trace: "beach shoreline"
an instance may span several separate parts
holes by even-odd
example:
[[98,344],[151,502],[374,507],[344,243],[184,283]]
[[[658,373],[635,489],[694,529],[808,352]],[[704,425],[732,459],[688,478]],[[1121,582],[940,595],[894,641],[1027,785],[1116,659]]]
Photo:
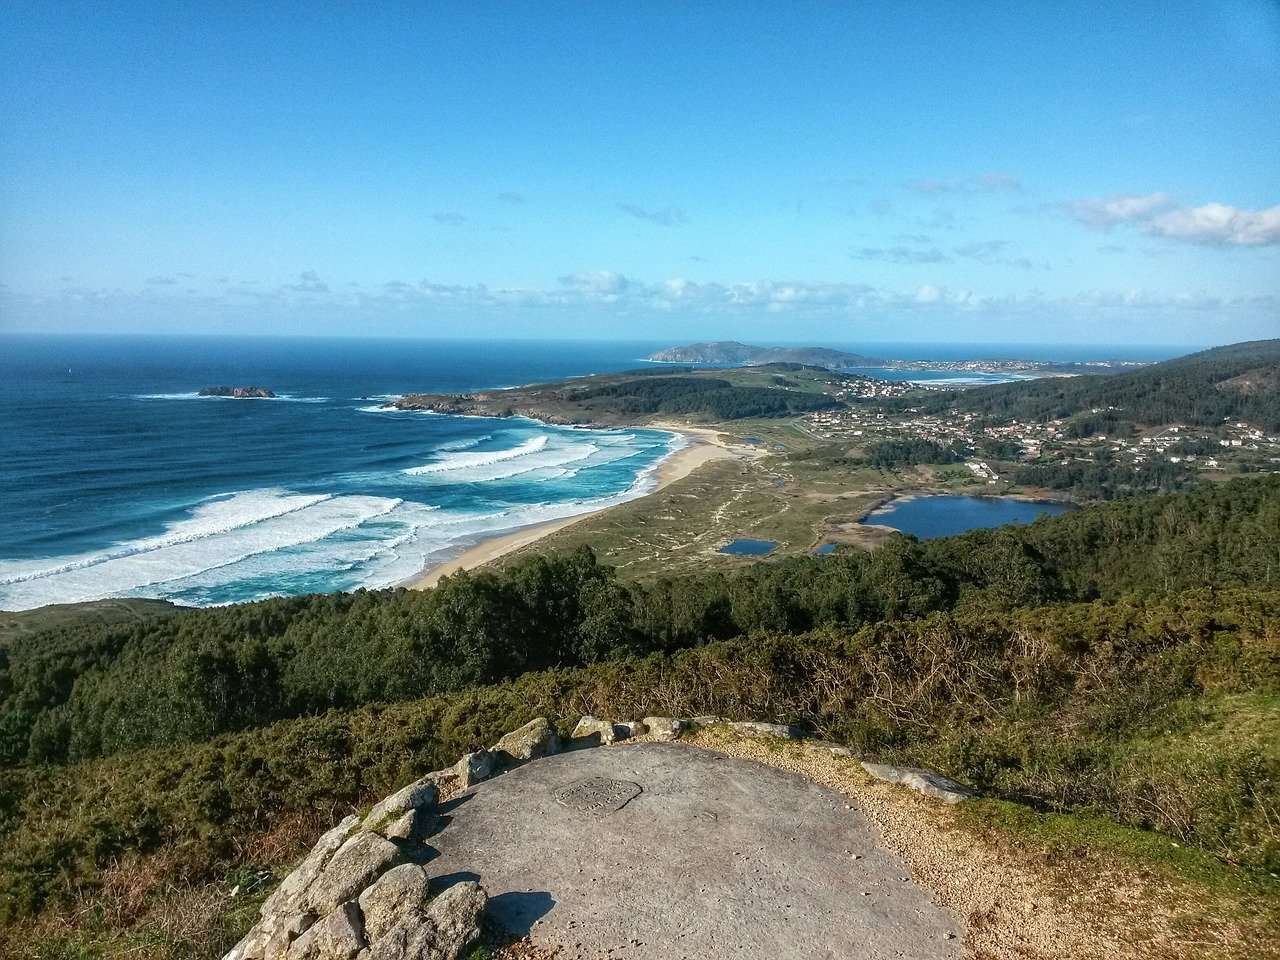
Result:
[[[589,517],[598,515],[620,504],[612,504],[569,517],[524,526],[475,543],[454,556],[429,565],[413,577],[399,585],[409,589],[430,589],[435,587],[443,577],[465,570],[474,570]],[[656,423],[649,426],[683,436],[687,442],[657,463],[654,488],[643,495],[648,496],[687,476],[708,462],[741,455],[721,439],[718,430]]]

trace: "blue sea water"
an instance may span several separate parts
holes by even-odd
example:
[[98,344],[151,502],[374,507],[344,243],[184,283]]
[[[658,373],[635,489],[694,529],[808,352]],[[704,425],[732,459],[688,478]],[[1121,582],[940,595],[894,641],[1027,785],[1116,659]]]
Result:
[[1062,504],[1021,500],[1004,497],[983,497],[956,495],[933,495],[898,499],[871,512],[862,522],[888,527],[925,539],[956,535],[973,529],[997,527],[1007,524],[1026,524],[1042,515],[1055,516],[1071,508]]
[[[210,605],[270,596],[393,585],[481,539],[531,523],[566,517],[643,494],[652,486],[655,465],[682,439],[656,430],[578,430],[523,420],[458,417],[382,410],[388,398],[410,391],[458,391],[630,368],[659,345],[628,343],[530,343],[182,338],[3,337],[0,345],[0,610],[112,596],[161,597],[185,604]],[[198,398],[198,389],[217,384],[267,386],[280,396],[274,400]]]
[[[648,430],[584,431],[529,422],[390,412],[380,406],[402,393],[466,391],[641,367],[640,360],[671,342],[461,341],[215,337],[111,337],[2,335],[0,339],[0,610],[113,596],[162,597],[186,604],[210,605],[270,596],[392,585],[484,538],[539,521],[571,516],[642,494],[652,486],[655,466],[681,440],[670,433]],[[948,359],[995,355],[990,346],[866,344],[862,351],[897,359]],[[269,386],[278,400],[198,399],[199,388],[220,384]],[[1068,359],[1117,355],[1116,348],[1009,348],[1004,355]],[[1151,347],[1142,358],[1177,352]]]

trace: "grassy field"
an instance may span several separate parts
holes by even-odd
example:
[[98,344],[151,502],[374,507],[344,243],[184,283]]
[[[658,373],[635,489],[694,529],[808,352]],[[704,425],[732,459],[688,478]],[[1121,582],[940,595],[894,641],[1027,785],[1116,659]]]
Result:
[[[754,561],[717,552],[728,542],[741,536],[777,542],[775,557],[807,553],[826,542],[864,544],[875,537],[857,523],[866,512],[893,494],[932,488],[932,468],[920,467],[889,471],[839,464],[827,459],[793,459],[782,451],[715,461],[650,496],[595,514],[502,558],[501,564],[521,556],[590,545],[602,562],[616,567],[623,576],[640,579],[705,569],[731,569]],[[756,437],[771,446],[789,426],[774,423],[763,430],[734,428],[737,437]],[[800,450],[807,442],[792,434],[792,447]]]
[[141,620],[146,617],[175,612],[180,609],[165,601],[156,600],[124,598],[72,604],[57,604],[20,612],[0,611],[0,648],[14,641],[43,631],[89,620],[104,625]]

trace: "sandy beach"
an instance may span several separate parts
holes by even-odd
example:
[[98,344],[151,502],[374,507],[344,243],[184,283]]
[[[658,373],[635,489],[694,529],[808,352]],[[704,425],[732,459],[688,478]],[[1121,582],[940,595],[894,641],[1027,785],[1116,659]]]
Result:
[[[586,518],[613,508],[606,507],[566,518],[523,527],[478,543],[454,557],[429,567],[402,585],[411,589],[427,589],[436,586],[441,578],[459,571],[475,569]],[[661,460],[656,471],[656,484],[651,494],[688,475],[706,463],[716,460],[741,455],[742,451],[723,442],[718,431],[657,423],[654,427],[683,435],[688,444]]]

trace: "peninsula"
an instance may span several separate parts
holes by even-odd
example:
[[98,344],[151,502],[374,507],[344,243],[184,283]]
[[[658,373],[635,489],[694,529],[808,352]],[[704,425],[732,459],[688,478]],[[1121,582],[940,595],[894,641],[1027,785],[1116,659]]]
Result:
[[780,363],[796,363],[823,367],[838,371],[874,369],[944,373],[1003,374],[1019,378],[1124,372],[1146,365],[1136,361],[1120,359],[1104,359],[1070,362],[1004,358],[949,360],[882,359],[826,347],[788,347],[748,345],[737,341],[698,342],[670,348],[655,353],[646,358],[651,362],[705,364],[723,367],[752,366]]

